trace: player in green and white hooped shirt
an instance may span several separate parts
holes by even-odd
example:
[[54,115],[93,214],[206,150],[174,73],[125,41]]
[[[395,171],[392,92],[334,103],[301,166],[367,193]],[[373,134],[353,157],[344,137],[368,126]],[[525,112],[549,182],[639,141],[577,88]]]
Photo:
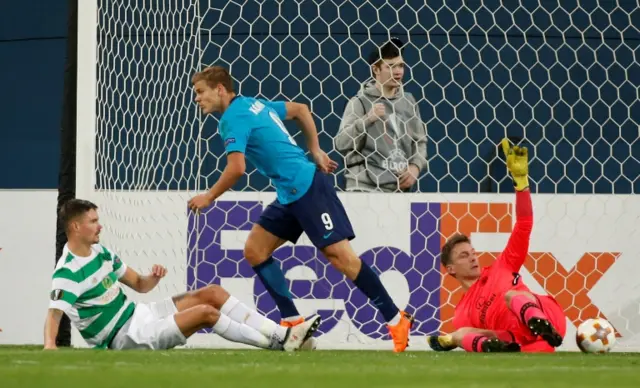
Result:
[[65,312],[88,344],[98,348],[127,349],[139,348],[156,349],[166,349],[185,344],[188,337],[204,328],[210,328],[225,339],[267,349],[297,350],[316,330],[320,322],[318,315],[302,325],[291,328],[283,327],[250,309],[219,286],[211,285],[150,304],[136,303],[128,299],[121,286],[121,283],[140,293],[150,292],[166,274],[166,268],[154,264],[150,274],[143,276],[125,264],[114,252],[98,243],[101,229],[96,205],[88,201],[74,199],[69,201],[61,208],[59,216],[65,228],[68,241],[53,273],[51,298],[45,326],[45,349],[55,349],[60,320]]

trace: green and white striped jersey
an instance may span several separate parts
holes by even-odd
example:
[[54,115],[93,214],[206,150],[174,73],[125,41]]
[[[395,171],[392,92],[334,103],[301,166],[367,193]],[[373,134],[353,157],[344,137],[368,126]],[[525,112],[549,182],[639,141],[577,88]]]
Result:
[[64,311],[89,345],[100,348],[105,348],[119,330],[133,314],[135,307],[135,303],[128,300],[118,280],[124,275],[127,267],[116,254],[99,244],[92,245],[90,257],[77,256],[70,252],[66,244],[64,248],[53,275],[49,307]]

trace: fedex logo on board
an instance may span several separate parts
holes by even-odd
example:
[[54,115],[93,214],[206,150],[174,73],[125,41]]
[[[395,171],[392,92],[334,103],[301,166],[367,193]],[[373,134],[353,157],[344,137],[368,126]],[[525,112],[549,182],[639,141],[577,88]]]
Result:
[[[415,202],[410,204],[410,252],[390,246],[380,246],[358,253],[381,277],[393,272],[406,282],[401,288],[406,290],[407,297],[399,307],[414,315],[416,319],[412,335],[425,335],[441,330],[446,332],[451,331],[454,308],[463,293],[456,280],[448,276],[443,276],[439,258],[440,249],[448,237],[457,232],[469,235],[475,233],[510,233],[512,226],[512,205],[505,203],[435,203]],[[357,288],[332,266],[314,246],[282,246],[274,254],[285,273],[294,272],[300,276],[288,276],[291,293],[298,300],[328,301],[319,305],[317,313],[324,318],[318,332],[327,334],[345,317],[361,332],[372,338],[388,339],[384,320],[377,310]],[[256,201],[218,201],[206,213],[198,215],[189,212],[189,250],[187,278],[187,289],[199,288],[208,284],[221,284],[223,279],[258,279],[250,266],[243,257],[242,249],[226,249],[222,243],[223,232],[236,231],[249,231],[262,212],[264,203]],[[602,315],[598,307],[593,304],[587,294],[620,255],[614,252],[586,252],[573,268],[566,269],[549,252],[531,252],[524,265],[538,283],[562,305],[568,318],[576,325],[587,318]],[[256,309],[276,321],[280,320],[279,312],[261,282],[253,281],[253,293]],[[479,257],[482,265],[489,265],[500,252],[482,252]]]

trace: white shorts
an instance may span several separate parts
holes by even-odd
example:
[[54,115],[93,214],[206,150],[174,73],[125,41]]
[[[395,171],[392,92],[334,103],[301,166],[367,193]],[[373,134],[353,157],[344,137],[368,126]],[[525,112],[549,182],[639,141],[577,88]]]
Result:
[[170,349],[177,346],[186,344],[187,339],[180,331],[174,319],[174,314],[177,313],[177,309],[171,297],[158,302],[146,303],[138,303],[133,314],[112,340],[109,348],[117,350],[138,349],[150,349],[155,350]]

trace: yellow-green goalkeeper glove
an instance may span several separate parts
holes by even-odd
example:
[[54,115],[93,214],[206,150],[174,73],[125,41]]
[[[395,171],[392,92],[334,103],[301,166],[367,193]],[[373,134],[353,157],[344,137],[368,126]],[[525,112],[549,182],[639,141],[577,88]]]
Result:
[[526,147],[510,146],[509,140],[505,138],[501,143],[504,154],[505,154],[507,167],[512,177],[515,189],[518,191],[522,191],[529,187],[528,174],[528,151]]

